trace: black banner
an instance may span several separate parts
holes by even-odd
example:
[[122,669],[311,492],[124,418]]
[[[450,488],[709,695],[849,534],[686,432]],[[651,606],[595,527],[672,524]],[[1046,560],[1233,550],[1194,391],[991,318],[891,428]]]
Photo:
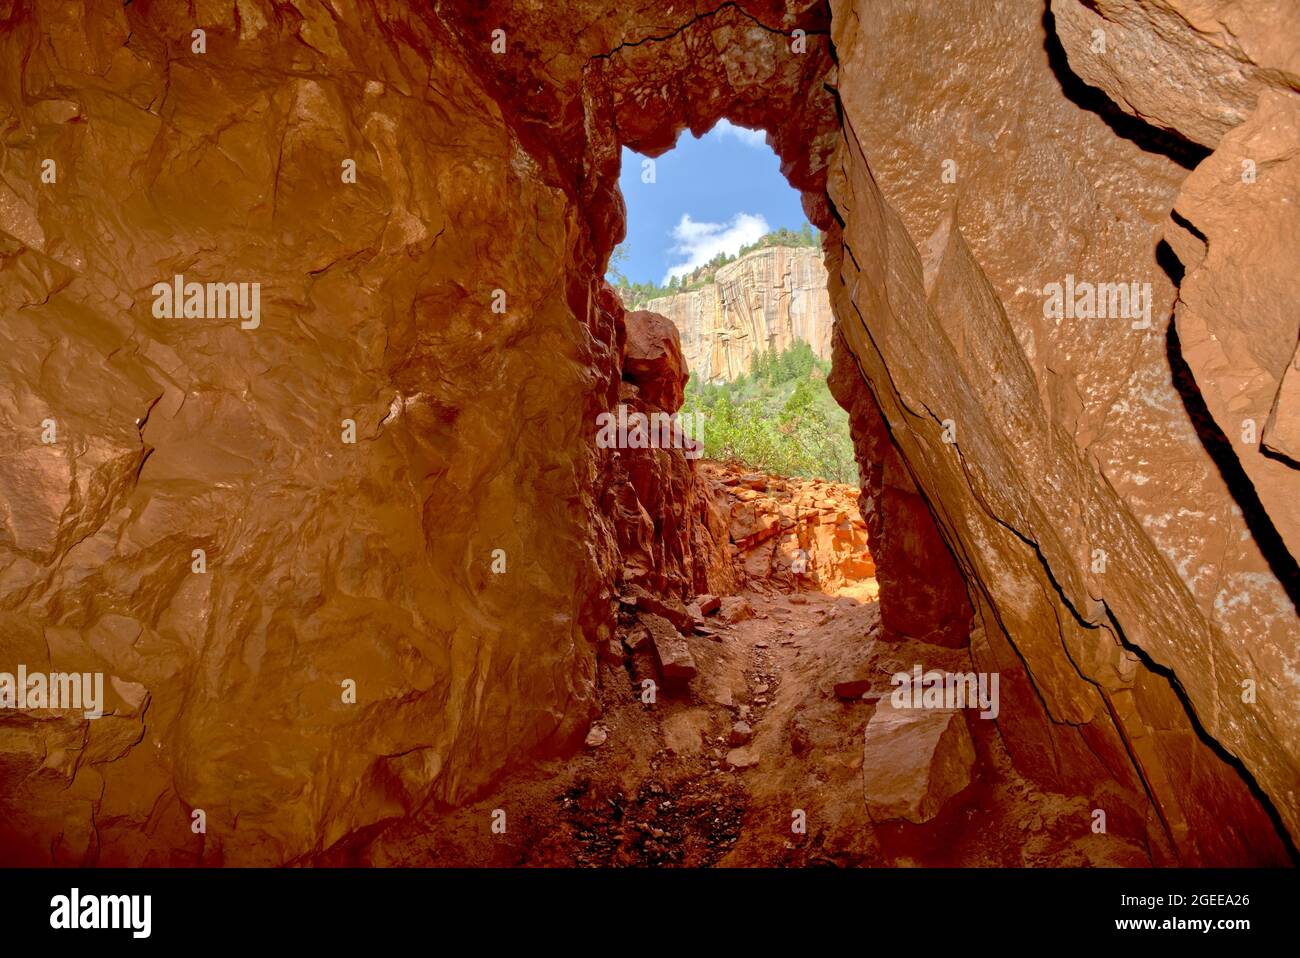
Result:
[[594,934],[609,931],[607,943],[713,941],[724,947],[747,946],[795,934],[802,948],[820,941],[922,947],[952,935],[961,946],[1019,943],[1042,947],[1047,932],[1059,943],[1127,939],[1147,947],[1199,938],[1220,948],[1289,936],[1296,930],[1296,873],[1286,870],[930,870],[686,871],[298,870],[49,870],[0,870],[0,920],[6,944],[42,938],[66,944],[211,948],[212,944],[317,943],[327,946],[353,941],[424,940],[433,933],[445,947],[500,946],[507,941],[592,948]]

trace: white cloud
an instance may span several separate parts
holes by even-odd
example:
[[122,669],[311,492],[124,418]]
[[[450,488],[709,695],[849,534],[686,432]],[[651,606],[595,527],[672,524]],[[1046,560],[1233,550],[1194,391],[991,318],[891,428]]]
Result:
[[736,254],[741,246],[753,243],[771,230],[764,216],[741,212],[725,223],[696,222],[686,213],[671,233],[676,243],[668,250],[677,261],[670,266],[661,283],[667,284],[673,276],[681,276],[706,263],[720,253]]
[[766,148],[766,133],[761,130],[754,130],[734,125],[726,119],[721,119],[706,135],[720,140],[729,137],[733,137],[741,143],[748,146],[758,148]]

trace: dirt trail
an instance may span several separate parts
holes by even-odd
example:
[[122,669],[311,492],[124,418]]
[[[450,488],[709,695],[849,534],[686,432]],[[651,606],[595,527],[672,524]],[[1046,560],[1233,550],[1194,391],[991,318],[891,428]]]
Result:
[[[328,859],[340,863],[411,865],[581,866],[1147,865],[1144,850],[1120,839],[1092,834],[1087,800],[1039,791],[1014,772],[991,723],[973,722],[977,752],[976,780],[926,825],[871,822],[862,795],[863,731],[876,705],[871,701],[838,699],[834,682],[870,671],[873,687],[888,689],[888,672],[904,666],[912,651],[878,640],[878,608],[865,585],[854,595],[743,593],[755,616],[731,624],[709,621],[716,634],[689,639],[699,672],[683,694],[660,691],[654,704],[643,703],[629,668],[600,665],[603,742],[565,760],[554,760],[507,776],[487,797],[443,814],[431,809],[378,834],[368,844],[333,850]],[[493,833],[494,810],[505,811],[505,833]]]

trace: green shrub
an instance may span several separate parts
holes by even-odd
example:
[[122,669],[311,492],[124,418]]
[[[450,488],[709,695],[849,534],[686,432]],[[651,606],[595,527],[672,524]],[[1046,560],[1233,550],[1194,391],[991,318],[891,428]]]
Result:
[[817,478],[857,485],[859,478],[849,433],[848,417],[831,396],[826,381],[830,363],[817,358],[809,344],[798,340],[783,352],[758,352],[752,359],[750,373],[730,383],[698,384],[694,377],[688,382],[683,412],[704,412],[704,456],[718,460],[736,460],[771,474]]

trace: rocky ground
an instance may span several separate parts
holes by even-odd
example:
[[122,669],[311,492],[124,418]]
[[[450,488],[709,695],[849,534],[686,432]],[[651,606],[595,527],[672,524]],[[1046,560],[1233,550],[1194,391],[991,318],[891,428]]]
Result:
[[882,640],[872,579],[831,594],[754,588],[724,600],[705,620],[708,633],[683,636],[696,672],[687,681],[665,681],[652,702],[642,702],[644,620],[654,615],[627,606],[619,636],[627,657],[606,656],[600,667],[602,711],[581,754],[509,776],[477,802],[448,812],[432,809],[381,832],[368,843],[333,852],[338,863],[387,865],[606,866],[908,866],[1147,865],[1145,850],[1117,838],[1092,834],[1088,800],[1038,791],[1013,771],[991,723],[967,715],[978,760],[971,763],[972,780],[926,823],[872,822],[864,796],[864,730],[877,706],[872,693],[889,687],[889,674],[915,660],[939,667],[953,651]]

